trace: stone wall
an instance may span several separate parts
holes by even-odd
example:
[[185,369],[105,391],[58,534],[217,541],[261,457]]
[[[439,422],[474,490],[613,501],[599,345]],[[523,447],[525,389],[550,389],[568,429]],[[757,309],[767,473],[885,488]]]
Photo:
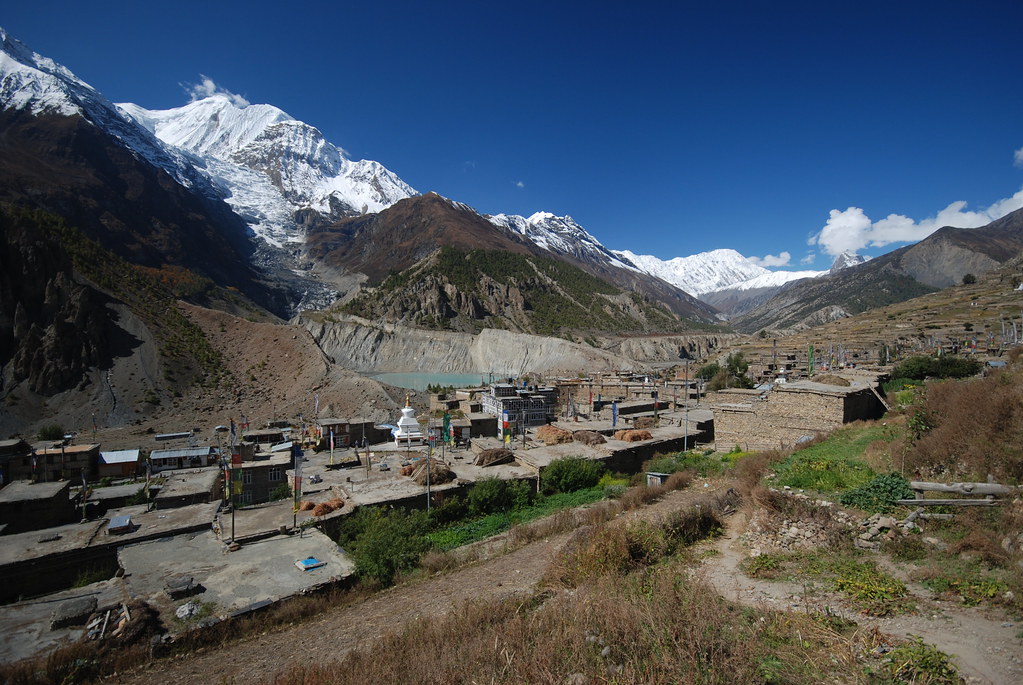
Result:
[[880,403],[869,388],[847,392],[821,392],[812,390],[778,388],[768,393],[764,399],[754,398],[744,403],[719,405],[714,408],[715,424],[715,439],[720,449],[738,444],[745,450],[762,450],[791,448],[801,438],[828,432],[852,420],[878,418],[883,410]]

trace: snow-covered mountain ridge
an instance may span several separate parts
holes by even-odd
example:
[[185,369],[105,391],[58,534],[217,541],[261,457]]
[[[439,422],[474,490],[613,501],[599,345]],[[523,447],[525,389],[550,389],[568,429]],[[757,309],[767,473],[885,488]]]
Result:
[[399,200],[417,194],[415,190],[379,163],[369,160],[354,161],[347,158],[343,150],[327,141],[318,129],[295,119],[272,105],[237,106],[228,96],[216,94],[181,107],[167,110],[147,110],[131,103],[119,104],[120,108],[166,144],[190,152],[228,192],[227,202],[250,223],[257,235],[274,245],[303,242],[305,213],[312,210],[328,221],[342,217],[379,211]]
[[123,146],[155,166],[163,169],[184,186],[208,196],[216,196],[221,194],[204,174],[197,172],[190,160],[180,152],[163,144],[150,132],[140,127],[91,86],[77,78],[69,69],[32,51],[0,28],[0,110],[24,110],[36,115],[82,116],[82,118],[120,141]]
[[779,287],[794,280],[816,277],[828,272],[814,271],[771,271],[754,263],[735,250],[729,249],[719,249],[684,257],[678,257],[666,261],[650,255],[638,255],[628,251],[615,251],[616,254],[647,272],[660,278],[698,297],[709,293],[727,289],[743,290],[767,287]]
[[[66,68],[29,50],[0,29],[3,46],[0,59],[0,106],[40,114],[82,115],[90,123],[110,133],[132,152],[168,172],[183,185],[206,195],[223,199],[270,249],[304,244],[309,223],[380,211],[417,192],[378,162],[349,160],[343,149],[327,141],[317,128],[295,119],[279,108],[266,104],[239,106],[233,98],[219,93],[169,110],[149,110],[129,102],[116,106]],[[553,253],[572,259],[649,274],[696,296],[724,289],[776,287],[795,279],[816,276],[823,272],[768,271],[733,250],[723,249],[669,260],[608,249],[570,217],[538,212],[528,217],[500,214],[486,217],[490,222]]]
[[511,232],[521,235],[535,244],[551,252],[581,259],[633,270],[638,270],[635,265],[608,249],[569,216],[560,217],[548,212],[537,212],[527,218],[517,215],[499,214],[485,217],[493,224]]

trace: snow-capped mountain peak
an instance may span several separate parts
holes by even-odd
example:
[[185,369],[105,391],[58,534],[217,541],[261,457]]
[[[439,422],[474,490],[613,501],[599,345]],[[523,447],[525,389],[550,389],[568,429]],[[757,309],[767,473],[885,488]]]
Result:
[[767,269],[755,264],[733,249],[718,249],[686,257],[678,257],[665,261],[651,255],[638,255],[630,251],[614,251],[621,257],[633,263],[642,270],[670,283],[695,296],[727,287],[733,284],[770,273]]
[[362,213],[378,212],[397,201],[417,194],[415,190],[378,162],[349,160],[343,150],[327,141],[317,128],[297,120],[274,106],[262,104],[240,106],[227,95],[215,94],[181,107],[159,111],[148,110],[130,103],[118,105],[121,109],[167,144],[194,155],[225,190],[228,202],[237,213],[245,218],[257,235],[272,245],[304,242],[305,213],[311,210],[330,220]]
[[151,111],[130,103],[117,105],[166,143],[186,149],[200,156],[225,157],[256,139],[269,125],[294,119],[281,110],[269,105],[252,105],[239,108],[227,95],[215,94],[203,99],[192,102],[182,107],[163,111]]
[[498,214],[486,217],[491,223],[521,235],[535,244],[556,254],[569,255],[582,259],[629,269],[637,270],[634,265],[608,249],[569,216],[560,217],[550,212],[541,211],[533,214],[528,218],[517,215]]
[[848,251],[845,251],[837,256],[830,269],[829,273],[835,273],[843,269],[860,264],[864,263],[870,259],[868,257]]
[[92,87],[78,78],[67,68],[34,52],[0,28],[0,109],[25,110],[33,114],[52,114],[66,116],[81,116],[84,120],[108,133],[136,155],[165,170],[181,184],[207,196],[219,196],[219,192],[181,153],[161,143],[151,132],[140,126]]
[[733,249],[718,249],[685,257],[678,257],[666,261],[650,255],[637,255],[629,251],[615,251],[615,253],[633,263],[641,269],[666,281],[698,297],[713,292],[729,289],[744,290],[768,287],[779,287],[794,280],[819,276],[828,272],[812,271],[771,271],[754,263]]
[[48,113],[69,116],[82,113],[82,106],[78,101],[83,96],[98,98],[99,94],[63,66],[30,50],[27,46],[9,36],[4,29],[0,27],[0,78],[0,107],[7,109],[26,109],[34,114]]

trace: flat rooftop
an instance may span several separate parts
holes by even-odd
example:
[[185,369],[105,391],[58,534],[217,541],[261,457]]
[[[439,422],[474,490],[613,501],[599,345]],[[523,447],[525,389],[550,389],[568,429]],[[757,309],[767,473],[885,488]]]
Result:
[[[206,525],[211,526],[221,503],[200,504],[165,510],[146,511],[146,505],[126,507],[112,510],[103,518],[86,522],[3,536],[0,546],[0,566],[37,559],[52,554],[105,545],[121,545],[155,535],[171,535],[184,529],[195,529]],[[110,534],[105,530],[109,519],[130,514],[134,529],[130,532],[119,534]]]
[[89,501],[97,501],[107,499],[114,499],[126,497],[131,497],[146,487],[145,482],[133,483],[113,486],[93,488],[89,496]]
[[207,467],[195,469],[186,469],[160,472],[159,476],[167,478],[156,499],[164,499],[205,494],[210,492],[221,475],[219,467]]
[[62,491],[69,488],[69,481],[65,480],[39,483],[33,483],[27,480],[17,480],[10,483],[0,490],[0,503],[6,503],[21,502],[53,498]]
[[775,386],[775,391],[784,392],[812,392],[821,394],[842,395],[846,395],[870,390],[870,386],[864,383],[858,382],[854,385],[846,386],[842,386],[819,383],[808,380],[804,380],[795,382],[782,384]]
[[[229,552],[225,544],[212,531],[164,538],[122,547],[118,553],[119,564],[126,570],[125,581],[129,592],[142,598],[163,612],[172,612],[186,600],[173,600],[164,592],[168,580],[190,577],[207,589],[190,600],[214,603],[216,615],[226,615],[265,600],[275,601],[354,574],[354,562],[328,537],[313,528],[300,534],[279,535],[244,544],[237,551]],[[322,567],[307,571],[299,570],[294,562],[311,556],[327,563]]]

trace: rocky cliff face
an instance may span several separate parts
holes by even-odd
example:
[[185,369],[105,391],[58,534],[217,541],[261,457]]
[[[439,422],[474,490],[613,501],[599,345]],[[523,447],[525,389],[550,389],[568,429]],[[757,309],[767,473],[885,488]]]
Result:
[[488,329],[476,335],[461,332],[431,331],[391,324],[371,322],[357,317],[346,317],[340,321],[317,321],[305,318],[299,320],[310,332],[322,350],[334,363],[361,372],[490,373],[515,376],[525,373],[550,372],[577,372],[582,369],[597,371],[633,367],[635,362],[608,351],[559,339]]
[[620,369],[646,370],[649,365],[662,365],[711,355],[739,336],[732,335],[680,335],[606,339],[600,347],[570,342],[564,339],[489,329],[474,335],[467,333],[425,330],[386,323],[377,323],[355,317],[346,317],[340,321],[300,319],[299,323],[308,330],[326,355],[335,363],[360,372],[493,373],[503,376],[517,376],[529,373],[587,373]]
[[104,303],[105,298],[96,290],[75,280],[70,258],[55,239],[39,234],[24,216],[0,210],[0,363],[5,368],[0,384],[5,389],[24,380],[33,392],[49,395],[73,388],[84,380],[87,370],[103,362],[109,355],[110,341],[106,332],[111,316]]

